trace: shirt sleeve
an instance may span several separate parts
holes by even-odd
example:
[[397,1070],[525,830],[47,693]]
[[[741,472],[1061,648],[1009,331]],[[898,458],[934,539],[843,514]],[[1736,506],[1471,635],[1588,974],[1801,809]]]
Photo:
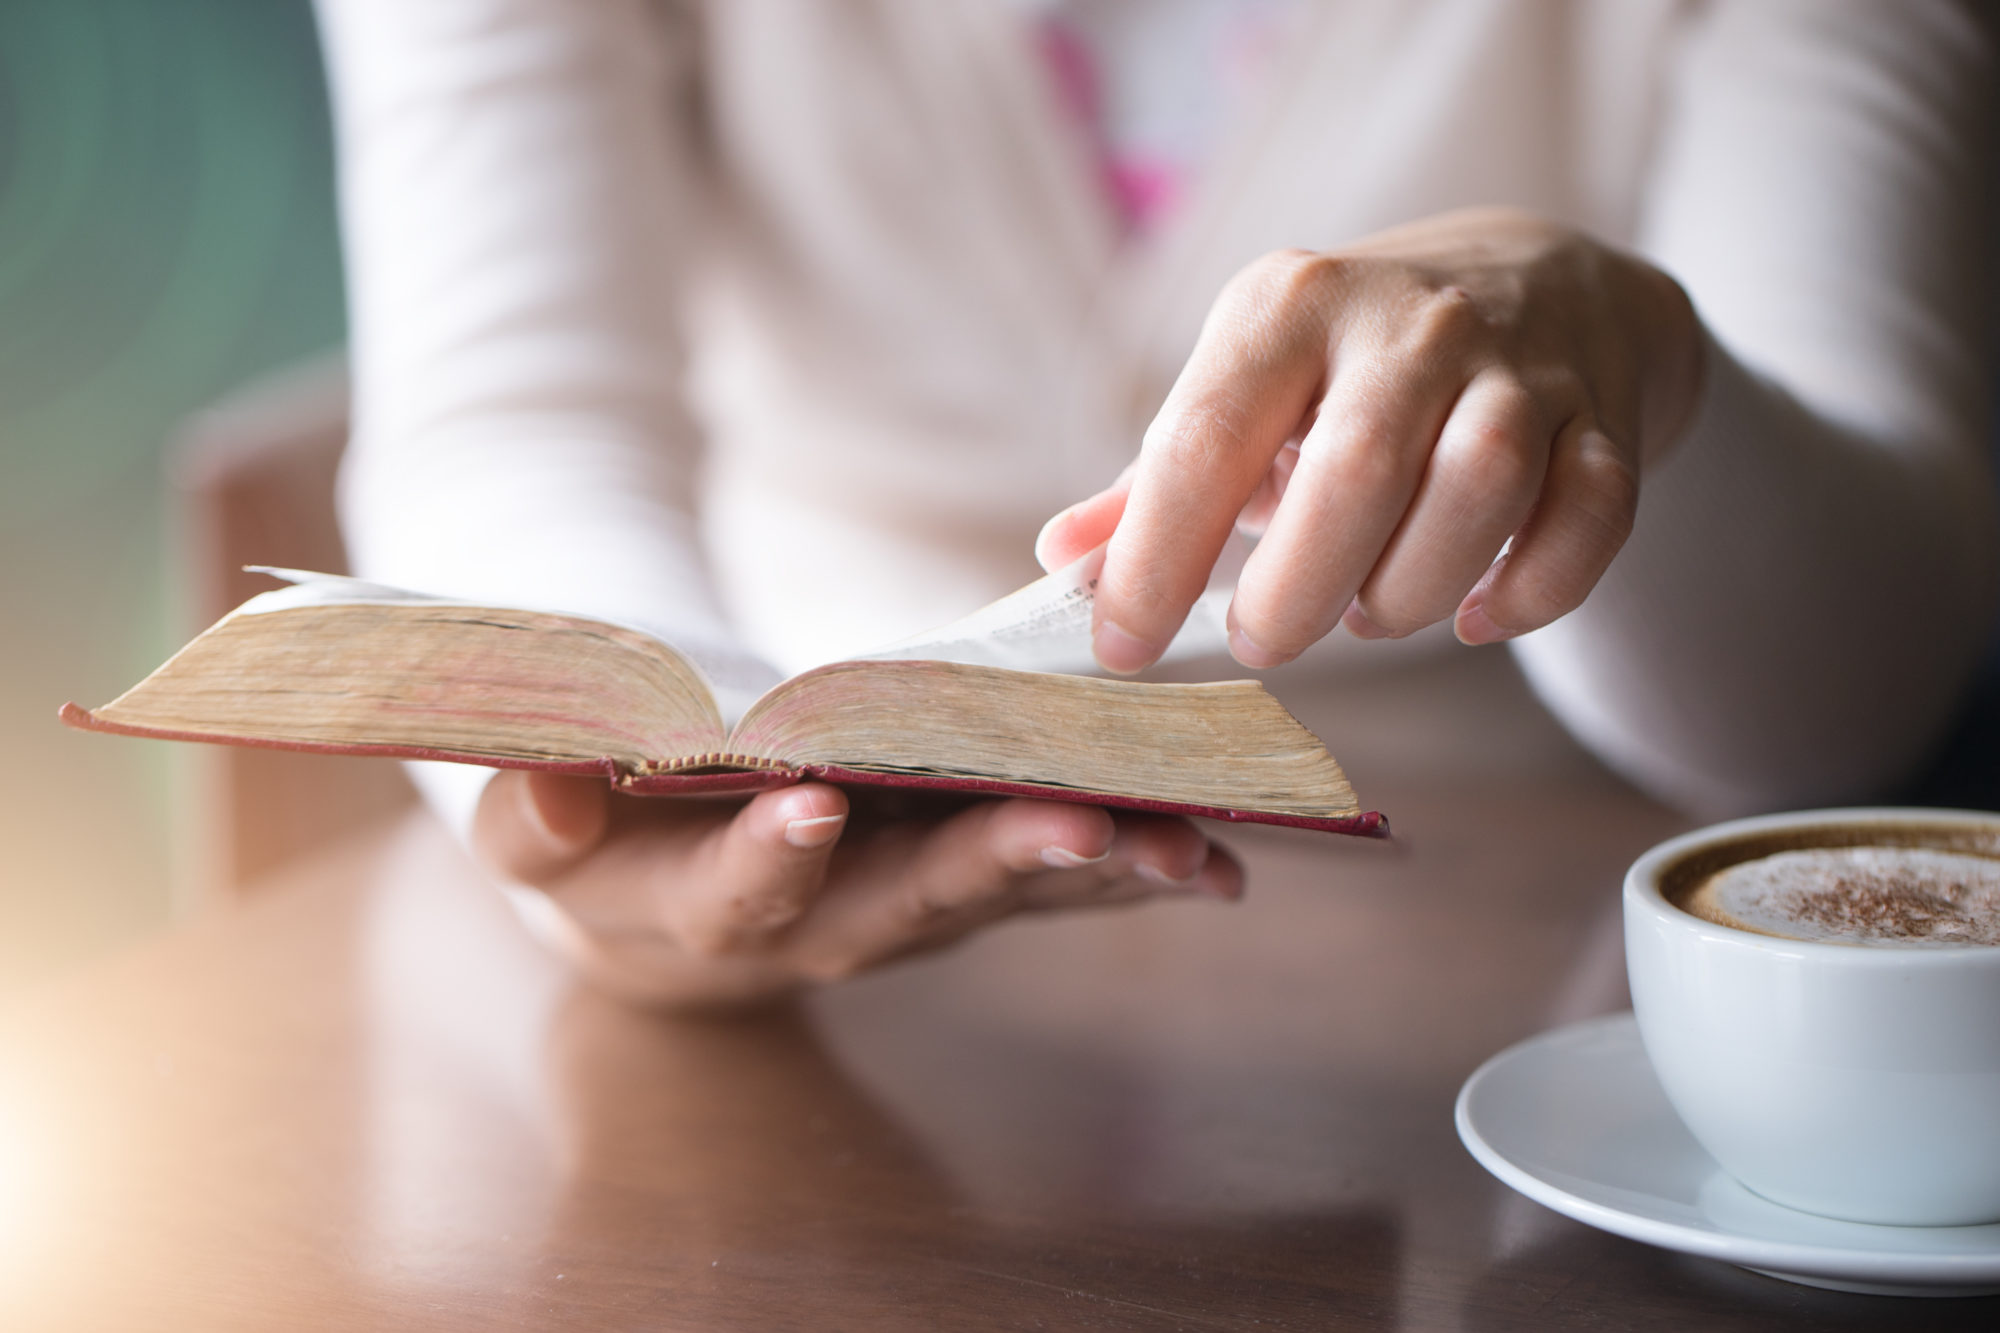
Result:
[[[737,653],[702,563],[693,508],[700,438],[682,400],[683,344],[680,320],[688,274],[700,251],[705,189],[694,131],[691,40],[673,7],[634,0],[318,0],[336,116],[355,390],[355,428],[341,475],[340,512],[356,573],[376,581],[500,604],[567,610],[639,626],[750,679],[776,677]],[[419,765],[418,782],[463,830],[488,771]]]
[[1645,480],[1633,537],[1582,609],[1514,645],[1533,687],[1574,733],[1641,786],[1704,815],[1829,802],[1877,792],[1919,765],[1948,725],[1992,623],[1997,568],[1993,484],[1986,443],[1988,282],[1984,270],[1992,60],[1987,26],[1958,4],[1844,0],[1720,0],[1696,11],[1678,54],[1638,246],[1688,289],[1707,330],[1705,385],[1695,420],[1673,453]]

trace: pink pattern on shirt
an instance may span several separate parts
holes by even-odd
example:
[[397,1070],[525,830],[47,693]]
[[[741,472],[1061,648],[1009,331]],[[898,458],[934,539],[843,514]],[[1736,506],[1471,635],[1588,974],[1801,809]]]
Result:
[[1128,235],[1148,232],[1173,210],[1183,195],[1186,172],[1181,164],[1144,155],[1119,153],[1104,135],[1101,78],[1097,56],[1072,27],[1052,15],[1037,24],[1038,45],[1059,105],[1089,140],[1103,187]]

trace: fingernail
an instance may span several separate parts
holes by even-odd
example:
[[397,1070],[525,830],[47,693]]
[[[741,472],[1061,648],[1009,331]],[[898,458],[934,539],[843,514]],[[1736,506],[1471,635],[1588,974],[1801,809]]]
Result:
[[1107,620],[1099,624],[1093,635],[1093,653],[1099,664],[1113,673],[1127,675],[1135,673],[1152,663],[1158,657],[1158,650],[1150,644],[1126,631],[1114,622]]
[[839,836],[847,816],[843,813],[829,816],[794,820],[787,823],[784,836],[787,843],[797,848],[808,849],[824,846]]
[[1486,614],[1482,602],[1475,602],[1460,608],[1456,618],[1455,633],[1460,641],[1468,645],[1485,645],[1503,641],[1514,636],[1514,632],[1500,627]]
[[1064,847],[1051,845],[1040,850],[1040,858],[1045,864],[1055,869],[1068,869],[1097,864],[1107,859],[1110,853],[1108,849],[1099,855],[1087,857]]
[[1343,627],[1354,637],[1366,640],[1375,640],[1389,637],[1388,633],[1369,618],[1356,601],[1349,604],[1342,618]]
[[1240,627],[1232,625],[1229,630],[1228,641],[1230,651],[1235,660],[1247,667],[1254,669],[1266,669],[1282,665],[1285,659],[1279,655],[1270,652],[1259,645],[1246,634]]
[[1175,878],[1159,867],[1142,863],[1134,866],[1134,873],[1144,880],[1169,888],[1183,889],[1193,885],[1200,875],[1199,869],[1185,878]]

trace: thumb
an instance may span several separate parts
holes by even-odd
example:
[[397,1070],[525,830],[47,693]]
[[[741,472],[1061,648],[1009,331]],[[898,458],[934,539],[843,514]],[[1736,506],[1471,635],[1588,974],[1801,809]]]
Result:
[[849,807],[845,793],[831,785],[811,782],[758,795],[705,842],[706,858],[694,874],[677,874],[677,891],[662,899],[680,942],[700,953],[717,954],[758,947],[791,925],[811,906],[824,884],[834,849],[846,825]]
[[520,883],[541,887],[571,870],[602,843],[609,821],[610,791],[603,779],[513,770],[500,773],[487,786],[473,820],[472,845],[475,855],[492,871]]

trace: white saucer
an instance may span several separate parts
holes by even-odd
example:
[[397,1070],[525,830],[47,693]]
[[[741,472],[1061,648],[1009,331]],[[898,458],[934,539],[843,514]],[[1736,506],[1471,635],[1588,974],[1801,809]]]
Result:
[[1635,1019],[1629,1012],[1546,1032],[1490,1058],[1463,1086],[1456,1107],[1457,1132],[1474,1157],[1504,1183],[1559,1213],[1612,1233],[1685,1253],[1718,1259],[1787,1280],[1837,1290],[1891,1295],[1964,1296],[2000,1293],[2000,1224],[1941,1228],[1877,1226],[1828,1219],[1770,1203],[1729,1178],[1686,1131],[1664,1096],[1642,1048]]

